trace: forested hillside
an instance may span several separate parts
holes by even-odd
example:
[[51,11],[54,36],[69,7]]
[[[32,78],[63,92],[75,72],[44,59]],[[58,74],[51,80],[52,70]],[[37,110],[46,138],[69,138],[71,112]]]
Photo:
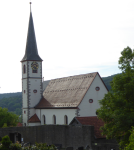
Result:
[[[11,112],[13,112],[18,115],[21,115],[22,103],[22,93],[20,92],[16,92],[18,93],[8,93],[0,94],[0,107],[5,108],[6,108]],[[110,83],[115,75],[111,75],[113,76],[104,77],[102,78],[108,89],[110,90],[111,86],[110,87]]]
[[108,89],[109,91],[111,88],[110,83],[115,75],[118,75],[116,74],[114,75],[108,76],[109,77],[104,77],[102,78],[104,82]]
[[5,108],[6,108],[11,112],[13,112],[18,115],[21,115],[22,103],[22,95],[20,92],[20,95],[16,96],[11,95],[13,96],[11,97],[4,97],[1,99],[0,100],[0,107]]

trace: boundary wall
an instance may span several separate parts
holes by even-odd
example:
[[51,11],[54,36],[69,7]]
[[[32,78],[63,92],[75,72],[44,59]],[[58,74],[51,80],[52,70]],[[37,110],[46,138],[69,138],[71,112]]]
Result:
[[14,137],[14,139],[18,139],[15,136],[21,135],[20,139],[23,138],[24,143],[28,143],[29,142],[32,144],[36,143],[34,142],[42,143],[46,143],[49,145],[56,144],[54,145],[59,145],[62,147],[60,148],[65,148],[69,147],[75,150],[75,149],[82,148],[90,150],[109,150],[113,149],[114,150],[118,150],[118,146],[116,142],[113,140],[100,139],[96,139],[94,136],[94,126],[80,126],[62,125],[43,125],[39,126],[34,126],[18,127],[0,128],[0,137],[2,137],[6,135],[14,135]]

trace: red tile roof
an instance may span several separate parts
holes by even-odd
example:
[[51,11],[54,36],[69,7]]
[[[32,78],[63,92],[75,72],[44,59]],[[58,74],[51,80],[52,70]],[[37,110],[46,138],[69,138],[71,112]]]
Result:
[[101,134],[102,130],[101,132],[100,127],[104,125],[104,122],[101,120],[96,117],[98,116],[92,116],[90,117],[75,117],[77,120],[77,122],[78,120],[81,125],[90,125],[94,126],[94,133],[96,138],[104,138],[107,136],[102,136]]
[[73,76],[56,79],[51,80],[47,86],[44,92],[43,93],[43,97],[39,103],[37,104],[35,108],[39,109],[42,108],[52,108],[56,107],[61,108],[66,108],[64,107],[72,108],[77,107],[81,102],[87,91],[98,73],[96,71],[95,73],[91,73],[80,75]]
[[41,122],[36,114],[35,114],[27,121],[30,123],[32,123]]
[[17,122],[17,127],[22,127],[23,125],[23,124],[19,122],[18,124]]

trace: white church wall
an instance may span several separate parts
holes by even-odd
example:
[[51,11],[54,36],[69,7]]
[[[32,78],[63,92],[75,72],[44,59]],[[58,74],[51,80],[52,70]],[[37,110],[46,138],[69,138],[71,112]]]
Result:
[[35,113],[35,109],[33,108],[29,108],[29,117],[32,117]]
[[[30,96],[29,95],[30,101],[30,107],[34,107],[36,105],[38,105],[36,104],[40,101],[41,97],[41,94],[42,90],[40,86],[41,86],[41,81],[38,81],[42,79],[31,78],[30,77],[29,82]],[[35,92],[34,94],[34,90],[37,90],[36,94]]]
[[[108,92],[106,88],[103,83],[98,74],[97,74],[95,78],[87,92],[84,97],[82,101],[79,105],[80,106],[78,106],[80,110],[79,111],[79,115],[82,116],[96,116],[96,111],[99,107],[100,109],[100,106],[98,100],[99,100],[103,99],[104,95]],[[94,88],[99,87],[100,89],[99,91],[95,91],[97,90]],[[89,103],[89,99],[91,99],[94,101],[91,103]]]
[[35,109],[36,113],[36,114],[40,120],[41,121],[40,117],[41,119],[41,109]]
[[23,96],[22,95],[23,99],[23,108],[29,107],[27,105],[27,80],[25,79],[22,80],[22,86],[23,84],[22,88],[22,92]]
[[22,109],[23,116],[22,114],[23,118],[23,125],[26,124],[27,126],[27,122],[28,118],[27,119],[28,115],[28,109]]
[[[59,125],[65,124],[64,119],[65,115],[67,115],[68,121],[68,125],[76,115],[75,116],[76,112],[77,109],[41,109],[41,125],[42,125],[44,124],[43,115],[45,116],[45,124],[53,124],[53,115],[57,116],[56,117],[56,124],[61,124]],[[39,112],[39,108],[37,111]]]
[[39,122],[35,123],[29,123],[28,126],[37,126],[42,124]]

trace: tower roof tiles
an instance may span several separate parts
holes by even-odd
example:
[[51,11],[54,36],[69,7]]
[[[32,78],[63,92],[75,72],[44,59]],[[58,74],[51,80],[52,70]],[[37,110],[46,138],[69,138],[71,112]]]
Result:
[[34,29],[34,25],[33,21],[32,12],[30,12],[29,24],[27,38],[25,53],[25,54],[22,60],[21,61],[21,62],[26,61],[31,61],[29,60],[34,61],[42,61],[42,60],[38,54],[38,51],[36,42],[36,38]]

